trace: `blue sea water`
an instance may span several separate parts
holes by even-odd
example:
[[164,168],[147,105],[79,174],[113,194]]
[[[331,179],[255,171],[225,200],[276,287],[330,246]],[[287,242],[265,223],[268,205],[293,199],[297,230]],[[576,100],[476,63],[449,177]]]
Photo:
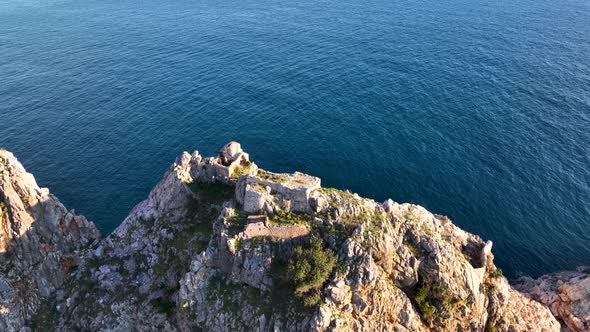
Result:
[[325,185],[349,189],[365,196],[420,204],[434,212],[447,215],[461,227],[493,241],[497,264],[510,276],[537,274],[590,264],[590,3],[586,0],[445,1],[351,0],[0,0],[0,146],[13,151],[43,187],[47,186],[68,206],[94,220],[105,234],[118,225],[134,205],[142,200],[181,151],[198,149],[209,156],[228,140],[239,140],[259,165],[273,171],[301,171],[320,176]]

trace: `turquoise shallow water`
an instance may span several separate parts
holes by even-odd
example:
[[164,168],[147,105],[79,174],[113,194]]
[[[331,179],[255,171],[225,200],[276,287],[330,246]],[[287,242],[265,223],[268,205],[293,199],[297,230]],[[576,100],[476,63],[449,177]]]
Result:
[[495,242],[496,262],[511,276],[544,273],[590,263],[590,4],[587,0],[448,1],[324,0],[162,1],[100,0],[70,1],[5,0],[0,2],[0,145],[16,153],[42,186],[47,186],[69,206],[95,220],[104,233],[118,226],[129,210],[143,198],[181,151],[198,149],[208,156],[228,140],[239,140],[260,166],[274,171],[303,171],[322,177],[325,185],[346,188],[381,201],[387,198],[421,204],[436,213],[449,215],[456,224]]

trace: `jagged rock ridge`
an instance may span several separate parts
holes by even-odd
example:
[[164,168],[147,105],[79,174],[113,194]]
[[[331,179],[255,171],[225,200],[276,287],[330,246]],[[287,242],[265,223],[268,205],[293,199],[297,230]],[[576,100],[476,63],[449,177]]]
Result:
[[[13,156],[3,151],[2,203],[9,216],[0,218],[1,246],[5,249],[18,244],[20,255],[41,252],[48,236],[57,249],[44,256],[45,268],[36,270],[24,259],[21,264],[3,266],[0,277],[0,327],[12,332],[41,321],[57,330],[108,330],[319,331],[328,330],[457,331],[559,331],[560,325],[547,308],[513,289],[494,265],[491,244],[454,226],[447,217],[432,214],[420,206],[394,203],[391,199],[382,204],[346,191],[321,187],[321,179],[300,173],[274,173],[259,169],[236,142],[225,145],[217,157],[204,158],[197,152],[183,153],[143,202],[139,203],[112,234],[101,240],[92,224],[66,210],[56,199],[38,187]],[[36,287],[29,292],[38,300],[26,310],[10,304],[24,298],[16,291],[19,279],[32,270]],[[27,211],[23,216],[14,211]]]
[[25,324],[39,308],[43,300],[61,290],[70,271],[78,265],[80,259],[78,251],[99,238],[99,233],[94,224],[68,210],[45,188],[38,187],[33,176],[27,172],[11,153],[0,149],[0,330],[5,331],[17,330]]

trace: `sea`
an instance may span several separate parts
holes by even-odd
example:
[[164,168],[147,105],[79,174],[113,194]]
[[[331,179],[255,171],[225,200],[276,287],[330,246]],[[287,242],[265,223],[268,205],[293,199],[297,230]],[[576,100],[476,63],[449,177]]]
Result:
[[435,213],[446,215],[462,228],[494,242],[495,263],[510,277],[534,275],[590,264],[590,1],[582,0],[111,0],[0,0],[0,146],[13,152],[43,187],[48,187],[67,206],[88,217],[106,234],[118,226],[134,205],[142,201],[181,152],[199,150],[202,155],[214,155],[225,142],[237,140],[260,167],[277,172],[301,171],[321,177],[323,185],[352,191],[380,202],[388,198],[421,205]]

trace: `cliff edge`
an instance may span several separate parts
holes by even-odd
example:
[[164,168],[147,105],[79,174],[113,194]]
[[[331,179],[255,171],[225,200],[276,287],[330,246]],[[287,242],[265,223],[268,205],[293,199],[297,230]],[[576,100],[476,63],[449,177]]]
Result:
[[71,270],[79,264],[79,251],[99,239],[99,233],[95,226],[83,217],[67,210],[47,188],[40,188],[31,174],[27,173],[23,167],[11,153],[0,149],[0,331],[11,331],[20,329],[39,309],[43,301],[61,290]]
[[[587,329],[588,297],[561,303],[555,308],[534,290],[533,279],[517,283],[526,296],[512,287],[493,263],[492,244],[458,228],[446,217],[434,214],[417,205],[397,203],[391,200],[379,203],[347,191],[322,187],[320,178],[300,173],[275,173],[260,169],[237,142],[229,142],[215,157],[202,157],[198,152],[182,153],[144,201],[137,205],[113,233],[102,239],[93,224],[69,211],[46,189],[41,189],[10,152],[0,150],[0,330],[78,330],[157,331],[162,330],[269,331],[559,331],[561,327],[554,314],[569,326],[573,316],[579,320],[572,326]],[[588,293],[587,284],[577,282],[578,287]],[[574,303],[577,309],[563,309]]]

